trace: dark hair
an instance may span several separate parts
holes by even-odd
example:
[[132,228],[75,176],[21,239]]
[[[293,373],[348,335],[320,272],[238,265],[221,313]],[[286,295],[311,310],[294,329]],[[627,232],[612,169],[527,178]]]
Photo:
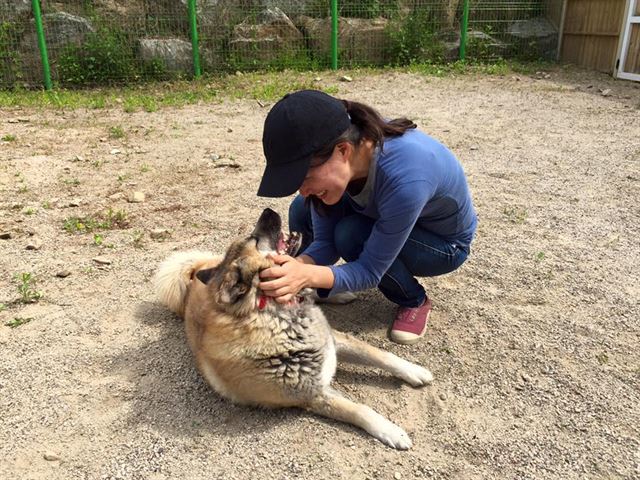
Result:
[[[312,155],[312,161],[314,166],[320,165],[328,160],[332,155],[336,145],[345,142],[352,143],[357,149],[363,140],[371,140],[382,152],[385,138],[401,136],[408,130],[416,128],[416,124],[405,117],[397,118],[387,122],[374,108],[362,103],[346,100],[341,100],[344,104],[352,122],[349,128],[333,141],[323,147]],[[327,215],[331,208],[312,195],[306,198],[306,202],[310,202],[321,215]]]

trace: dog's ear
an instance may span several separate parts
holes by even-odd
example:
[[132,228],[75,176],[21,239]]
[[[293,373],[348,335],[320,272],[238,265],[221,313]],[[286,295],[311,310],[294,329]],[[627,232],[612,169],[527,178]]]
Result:
[[202,283],[207,284],[209,281],[213,276],[215,272],[216,268],[215,267],[213,268],[206,269],[202,270],[199,270],[195,275]]
[[218,302],[226,304],[232,304],[236,302],[250,290],[253,279],[253,275],[246,271],[247,263],[244,259],[239,259],[231,264],[228,269],[224,272],[222,280],[219,286],[218,295]]

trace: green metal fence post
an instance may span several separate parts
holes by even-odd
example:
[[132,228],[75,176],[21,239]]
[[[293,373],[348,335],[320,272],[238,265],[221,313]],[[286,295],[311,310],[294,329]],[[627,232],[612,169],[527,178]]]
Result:
[[463,13],[461,25],[460,44],[459,57],[461,61],[465,60],[466,53],[467,33],[468,29],[469,11],[469,6],[470,0],[464,0],[463,9]]
[[201,76],[201,71],[199,49],[199,45],[197,23],[197,19],[196,0],[188,0],[188,8],[190,27],[192,48],[194,75],[196,78]]
[[46,90],[51,90],[52,86],[49,61],[47,51],[46,40],[44,34],[40,4],[39,0],[32,0],[32,6],[36,27],[38,43],[41,57],[44,80],[44,85]]
[[331,0],[331,64],[331,68],[336,71],[338,67],[338,0]]

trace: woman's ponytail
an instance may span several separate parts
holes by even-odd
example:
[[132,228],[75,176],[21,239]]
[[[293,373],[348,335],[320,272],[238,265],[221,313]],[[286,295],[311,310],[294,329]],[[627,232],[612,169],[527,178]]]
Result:
[[373,108],[365,104],[346,100],[342,100],[351,119],[352,124],[356,126],[360,132],[360,136],[359,141],[366,138],[372,141],[382,149],[385,137],[394,137],[403,135],[407,130],[416,128],[416,124],[410,120],[404,117],[394,119],[388,122]]

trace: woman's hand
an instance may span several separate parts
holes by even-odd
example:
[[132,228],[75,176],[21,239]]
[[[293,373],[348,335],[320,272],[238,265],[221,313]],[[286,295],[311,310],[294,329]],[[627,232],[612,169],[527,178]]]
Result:
[[272,297],[279,303],[286,303],[292,300],[299,291],[308,286],[309,278],[309,266],[288,255],[272,255],[270,257],[277,265],[264,270],[260,274],[260,278],[269,280],[260,282],[259,287],[265,295]]

